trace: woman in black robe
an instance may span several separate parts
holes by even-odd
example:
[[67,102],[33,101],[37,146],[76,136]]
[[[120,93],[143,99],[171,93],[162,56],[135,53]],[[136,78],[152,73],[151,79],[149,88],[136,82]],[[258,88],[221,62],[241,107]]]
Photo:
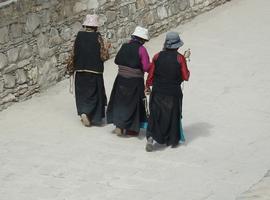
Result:
[[100,125],[102,121],[105,116],[105,107],[107,103],[107,100],[105,92],[103,76],[104,66],[104,61],[109,58],[108,49],[110,46],[108,43],[104,44],[103,40],[99,32],[97,32],[98,24],[98,15],[87,15],[85,20],[83,24],[84,29],[83,31],[79,31],[76,37],[74,45],[74,61],[75,89],[76,105],[78,114],[81,118],[83,125],[88,126],[92,124]]
[[113,123],[116,127],[114,132],[120,136],[124,134],[135,136],[139,133],[141,123],[146,123],[146,117],[144,99],[145,99],[144,90],[144,72],[147,72],[149,68],[149,57],[147,51],[143,45],[149,38],[147,29],[141,27],[137,27],[132,35],[132,39],[127,43],[123,44],[116,56],[115,62],[118,66],[119,71],[114,83],[107,110],[107,123]]
[[146,84],[146,92],[150,92],[150,86],[153,86],[150,98],[150,115],[148,121],[146,151],[153,151],[153,142],[155,141],[160,144],[165,144],[173,147],[178,146],[179,140],[183,139],[180,133],[181,129],[182,105],[182,100],[183,96],[181,88],[181,83],[184,81],[188,81],[190,73],[187,67],[185,57],[176,51],[184,44],[176,31],[167,33],[163,51],[160,52],[155,55],[151,64]]

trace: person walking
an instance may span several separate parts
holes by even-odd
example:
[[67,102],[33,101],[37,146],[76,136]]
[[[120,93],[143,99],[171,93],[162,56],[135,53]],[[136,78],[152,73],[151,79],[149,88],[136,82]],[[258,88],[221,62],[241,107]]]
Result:
[[78,32],[74,43],[73,60],[74,63],[75,95],[77,111],[78,114],[81,118],[81,122],[86,126],[91,126],[92,124],[101,125],[104,117],[105,117],[105,108],[107,101],[105,90],[103,77],[104,65],[104,61],[109,58],[109,54],[108,49],[110,48],[110,44],[105,42],[101,35],[98,31],[98,15],[87,15],[85,20],[82,25],[84,30]]
[[115,58],[115,62],[118,66],[118,74],[115,80],[109,102],[107,110],[107,123],[113,123],[116,127],[114,131],[118,136],[125,135],[123,134],[135,136],[139,134],[140,124],[146,122],[146,116],[144,100],[145,99],[144,90],[144,72],[148,72],[150,62],[148,53],[146,49],[143,45],[145,42],[149,40],[148,30],[142,27],[138,26],[135,30],[131,37],[130,41],[122,45]]
[[190,73],[187,67],[186,60],[182,54],[178,53],[178,49],[183,45],[183,41],[180,38],[178,33],[174,32],[167,32],[163,50],[158,53],[153,57],[146,83],[146,87],[145,89],[146,93],[150,93],[150,86],[152,86],[152,90],[149,103],[150,113],[146,135],[147,138],[146,151],[153,151],[153,142],[155,141],[160,144],[165,144],[168,146],[176,147],[181,139],[183,139],[180,133],[181,129],[182,107],[182,102],[183,96],[181,88],[181,82],[189,80]]

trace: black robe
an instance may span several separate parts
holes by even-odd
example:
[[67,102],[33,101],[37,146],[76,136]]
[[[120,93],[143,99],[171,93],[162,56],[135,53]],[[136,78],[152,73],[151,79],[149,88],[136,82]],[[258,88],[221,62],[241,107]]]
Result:
[[107,110],[107,122],[112,123],[116,126],[120,128],[132,131],[139,132],[140,128],[140,123],[146,123],[146,116],[144,103],[143,99],[145,98],[144,91],[144,78],[126,78],[118,75],[115,80],[110,99]]
[[150,99],[150,115],[148,121],[147,133],[147,137],[151,136],[154,140],[160,144],[173,145],[177,145],[179,142],[179,140],[185,140],[184,138],[180,138],[181,122],[182,96],[172,96],[156,92],[152,92]]
[[[75,41],[74,48],[74,53],[75,77],[75,88],[76,104],[78,115],[86,114],[90,120],[94,124],[100,124],[105,116],[105,107],[107,103],[107,100],[105,92],[104,83],[103,77],[104,63],[101,59],[100,54],[100,44],[98,40],[100,33],[96,32],[90,32],[80,31],[77,36]],[[89,70],[88,73],[82,70]],[[89,72],[89,71],[93,71],[95,73]]]
[[105,118],[105,107],[107,103],[107,100],[105,92],[103,76],[102,74],[96,74],[85,72],[78,72],[76,73],[75,82],[75,93],[76,103],[78,115],[85,114],[87,115],[93,124],[98,124],[102,123],[103,118]]

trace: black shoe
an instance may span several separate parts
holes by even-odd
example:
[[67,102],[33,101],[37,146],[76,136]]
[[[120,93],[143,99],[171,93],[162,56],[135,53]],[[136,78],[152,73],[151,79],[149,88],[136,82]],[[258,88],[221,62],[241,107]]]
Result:
[[171,148],[177,148],[179,145],[179,143],[171,145]]

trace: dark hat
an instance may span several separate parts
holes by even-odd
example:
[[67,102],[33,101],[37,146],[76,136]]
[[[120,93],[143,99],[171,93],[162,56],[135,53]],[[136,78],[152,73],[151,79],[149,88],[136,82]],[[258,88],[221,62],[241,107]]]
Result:
[[176,32],[168,32],[166,35],[165,44],[164,42],[164,47],[168,49],[177,49],[182,46],[183,46],[184,43],[183,42],[180,38],[178,33]]

